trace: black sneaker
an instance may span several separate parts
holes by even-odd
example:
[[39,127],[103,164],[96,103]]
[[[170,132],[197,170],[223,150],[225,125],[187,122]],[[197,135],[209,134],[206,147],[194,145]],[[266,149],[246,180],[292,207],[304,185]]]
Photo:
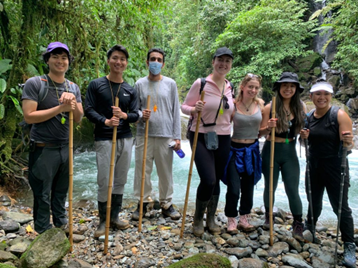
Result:
[[162,214],[167,217],[169,217],[173,220],[179,220],[181,217],[180,213],[174,209],[172,205],[169,205],[171,206],[167,209],[162,208]]

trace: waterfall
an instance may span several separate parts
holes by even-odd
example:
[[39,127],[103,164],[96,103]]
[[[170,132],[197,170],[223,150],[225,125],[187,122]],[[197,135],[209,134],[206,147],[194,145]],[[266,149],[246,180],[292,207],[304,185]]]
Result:
[[[336,52],[336,43],[335,41],[331,41],[327,47],[326,45],[328,40],[331,38],[332,31],[331,29],[329,30],[319,30],[314,38],[314,51],[318,53],[323,57],[326,64],[330,64],[332,62]],[[323,9],[326,5],[326,0],[322,0],[324,1],[313,1],[312,5],[314,10],[313,9],[314,13],[315,11]],[[321,13],[318,18],[319,24],[320,25],[322,25],[324,21],[324,18]],[[331,17],[331,12],[327,12],[326,16]],[[326,71],[327,69],[328,68],[323,69],[322,67],[322,70]],[[326,48],[323,50],[324,46]]]

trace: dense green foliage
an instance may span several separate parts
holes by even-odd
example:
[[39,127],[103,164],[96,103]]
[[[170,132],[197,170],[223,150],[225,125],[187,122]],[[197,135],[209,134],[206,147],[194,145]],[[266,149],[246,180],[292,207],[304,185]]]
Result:
[[[220,1],[206,0],[71,0],[49,0],[45,1],[31,0],[0,0],[0,177],[14,173],[19,164],[13,157],[15,152],[22,152],[18,122],[22,120],[21,101],[21,89],[16,85],[23,82],[29,77],[47,72],[47,67],[42,60],[41,55],[50,41],[60,41],[68,44],[75,59],[66,76],[78,84],[84,97],[87,85],[91,80],[107,73],[106,51],[117,42],[127,47],[130,55],[129,63],[125,76],[126,81],[133,85],[136,79],[147,74],[145,61],[148,48],[158,46],[167,51],[164,74],[174,78],[178,85],[181,101],[185,97],[186,93],[195,79],[208,75],[211,71],[212,55],[218,46],[228,46],[236,57],[229,78],[236,85],[247,72],[259,73],[263,78],[263,89],[268,92],[280,73],[285,70],[298,71],[305,65],[309,66],[308,71],[312,72],[317,65],[317,53],[313,58],[313,37],[318,29],[333,29],[332,40],[337,43],[337,53],[332,66],[348,74],[353,82],[358,76],[358,8],[355,0],[331,0],[328,6],[312,15],[313,0],[224,0]],[[318,25],[318,18],[320,14],[326,17],[323,25]]]

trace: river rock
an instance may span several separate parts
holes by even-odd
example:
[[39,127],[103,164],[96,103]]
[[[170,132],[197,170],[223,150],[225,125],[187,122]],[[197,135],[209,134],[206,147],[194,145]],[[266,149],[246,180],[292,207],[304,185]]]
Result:
[[302,258],[303,257],[297,254],[293,254],[289,253],[282,257],[282,261],[294,267],[299,268],[309,268],[313,266],[308,265],[306,261]]
[[269,256],[273,257],[277,257],[279,255],[283,253],[287,253],[289,250],[289,245],[285,242],[276,242],[278,243],[274,243],[272,247],[269,248],[268,252]]
[[54,264],[63,258],[69,251],[71,245],[68,240],[64,231],[58,228],[54,228],[46,231],[40,235],[34,240],[25,253],[21,256],[21,260],[24,266],[28,268],[35,268],[42,267],[47,268]]
[[21,224],[24,224],[29,222],[33,220],[33,217],[31,215],[23,213],[15,212],[5,212],[3,216],[3,219],[10,219],[17,222]]
[[0,228],[4,230],[6,232],[15,232],[19,230],[20,228],[20,227],[19,223],[15,221],[10,219],[11,220],[8,220],[0,221]]
[[253,250],[249,247],[247,248],[227,248],[223,250],[226,253],[230,255],[235,255],[236,257],[240,259],[251,255],[252,251]]
[[254,268],[262,268],[264,262],[260,260],[251,258],[244,258],[239,260],[238,268],[249,268],[247,267]]

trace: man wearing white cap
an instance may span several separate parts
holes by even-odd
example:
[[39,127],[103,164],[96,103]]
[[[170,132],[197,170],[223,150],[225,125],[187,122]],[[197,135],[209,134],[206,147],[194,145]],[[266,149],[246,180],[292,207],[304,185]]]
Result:
[[34,221],[34,225],[36,232],[41,233],[53,227],[50,221],[50,211],[52,211],[52,218],[53,224],[57,227],[64,227],[67,223],[65,205],[69,184],[69,150],[68,146],[69,128],[69,112],[73,110],[73,117],[75,122],[80,122],[83,115],[83,111],[80,91],[77,85],[65,79],[65,75],[73,58],[70,54],[67,45],[59,42],[53,42],[48,45],[47,49],[43,55],[43,58],[49,69],[49,74],[42,76],[32,77],[26,81],[22,95],[22,105],[25,122],[32,125],[30,136],[29,171],[28,179],[33,192],[34,200],[33,213]]
[[[333,210],[336,215],[341,217],[340,228],[342,241],[344,242],[344,259],[342,264],[347,267],[355,267],[356,260],[355,253],[356,247],[354,241],[354,224],[351,210],[348,203],[348,192],[350,185],[350,179],[348,169],[343,173],[341,173],[342,151],[343,146],[350,150],[353,145],[352,122],[347,113],[337,107],[331,105],[333,90],[333,86],[326,82],[320,82],[312,86],[310,93],[310,97],[315,106],[315,110],[308,114],[306,129],[300,132],[301,138],[308,139],[309,149],[309,176],[306,177],[306,187],[310,179],[312,197],[308,197],[308,201],[312,203],[312,212],[309,205],[306,224],[307,229],[314,231],[314,227],[322,210],[322,201],[324,190],[326,189]],[[344,179],[343,189],[340,185],[341,179]],[[339,199],[342,190],[342,200]],[[311,220],[311,214],[313,214],[313,223]],[[308,187],[305,188],[308,196]]]

